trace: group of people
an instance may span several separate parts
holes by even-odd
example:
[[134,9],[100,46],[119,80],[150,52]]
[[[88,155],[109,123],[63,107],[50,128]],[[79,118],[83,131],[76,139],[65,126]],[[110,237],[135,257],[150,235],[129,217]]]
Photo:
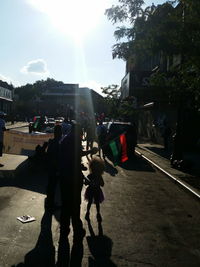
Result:
[[46,149],[46,154],[48,175],[47,196],[45,204],[45,208],[51,213],[54,209],[54,205],[56,189],[57,184],[60,184],[61,202],[60,229],[60,236],[59,247],[62,246],[62,242],[64,242],[70,231],[70,221],[72,220],[74,242],[82,240],[85,234],[82,222],[80,218],[81,194],[83,185],[84,183],[87,187],[85,194],[85,200],[88,201],[87,211],[85,217],[86,221],[90,219],[90,208],[93,202],[96,204],[97,212],[97,220],[101,222],[100,208],[100,204],[104,199],[101,188],[104,184],[102,176],[104,169],[104,162],[98,157],[93,157],[89,162],[89,167],[90,173],[87,178],[84,176],[83,171],[82,157],[87,155],[96,153],[98,149],[94,148],[87,150],[83,150],[82,143],[82,136],[81,127],[75,123],[69,125],[71,126],[64,129],[68,132],[63,134],[63,125],[56,125],[54,129],[54,138],[49,140]]

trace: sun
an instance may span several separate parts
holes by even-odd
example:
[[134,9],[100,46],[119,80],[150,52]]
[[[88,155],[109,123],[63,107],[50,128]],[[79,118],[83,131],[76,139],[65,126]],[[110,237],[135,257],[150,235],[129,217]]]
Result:
[[111,0],[27,0],[28,2],[42,12],[46,13],[49,17],[52,23],[57,29],[63,33],[76,39],[82,39],[93,30],[97,26],[101,19],[104,14],[104,12],[108,5]]

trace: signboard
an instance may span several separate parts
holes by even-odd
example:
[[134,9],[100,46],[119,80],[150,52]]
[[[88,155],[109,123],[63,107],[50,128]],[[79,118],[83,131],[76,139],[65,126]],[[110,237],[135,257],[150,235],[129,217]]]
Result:
[[3,153],[30,156],[34,154],[36,146],[39,145],[43,145],[45,141],[46,142],[51,138],[53,138],[53,134],[40,133],[36,133],[32,134],[19,132],[12,130],[8,131],[4,131],[4,146]]

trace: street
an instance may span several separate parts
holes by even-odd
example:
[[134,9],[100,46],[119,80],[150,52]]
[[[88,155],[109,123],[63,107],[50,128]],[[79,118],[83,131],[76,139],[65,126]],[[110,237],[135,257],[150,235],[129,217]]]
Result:
[[[82,203],[81,216],[86,232],[86,236],[83,241],[84,252],[81,266],[87,267],[98,266],[116,266],[120,267],[127,266],[134,267],[159,266],[181,267],[200,266],[200,209],[198,200],[185,191],[142,159],[137,157],[126,162],[121,166],[114,167],[110,161],[106,160],[106,170],[103,176],[105,183],[104,189],[105,199],[101,206],[102,223],[97,223],[95,206],[92,206],[91,215],[91,225],[85,220],[86,204],[82,195]],[[55,266],[52,264],[48,265],[50,259],[56,262],[59,234],[59,208],[53,215],[51,229],[49,226],[50,220],[44,211],[45,188],[47,181],[47,174],[37,166],[30,164],[29,159],[22,163],[23,167],[13,175],[6,173],[0,178],[0,223],[1,227],[0,248],[0,267],[23,266]],[[18,221],[15,217],[27,214],[35,217],[36,221],[24,224]],[[59,206],[60,202],[58,194],[56,202]],[[72,247],[72,233],[69,238]],[[87,166],[87,159],[83,158],[86,166]],[[85,185],[82,191],[83,196],[85,189]],[[88,175],[87,171],[83,174]]]

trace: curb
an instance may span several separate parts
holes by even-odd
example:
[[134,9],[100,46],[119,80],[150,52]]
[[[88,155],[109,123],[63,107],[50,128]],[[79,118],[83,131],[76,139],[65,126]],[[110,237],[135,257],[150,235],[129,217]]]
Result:
[[199,199],[200,199],[200,194],[199,190],[196,189],[190,185],[179,178],[172,175],[168,172],[166,171],[158,165],[153,161],[151,160],[147,157],[141,153],[136,149],[135,152],[140,156],[146,160],[158,169],[163,173],[173,180],[174,181],[176,182],[187,190],[194,195]]
[[[23,124],[23,125],[16,125],[15,127],[14,125],[10,125],[10,126],[8,125],[6,126],[7,129],[9,129],[9,130],[17,129],[18,128],[28,127],[28,124]],[[10,127],[11,126],[11,127]]]

